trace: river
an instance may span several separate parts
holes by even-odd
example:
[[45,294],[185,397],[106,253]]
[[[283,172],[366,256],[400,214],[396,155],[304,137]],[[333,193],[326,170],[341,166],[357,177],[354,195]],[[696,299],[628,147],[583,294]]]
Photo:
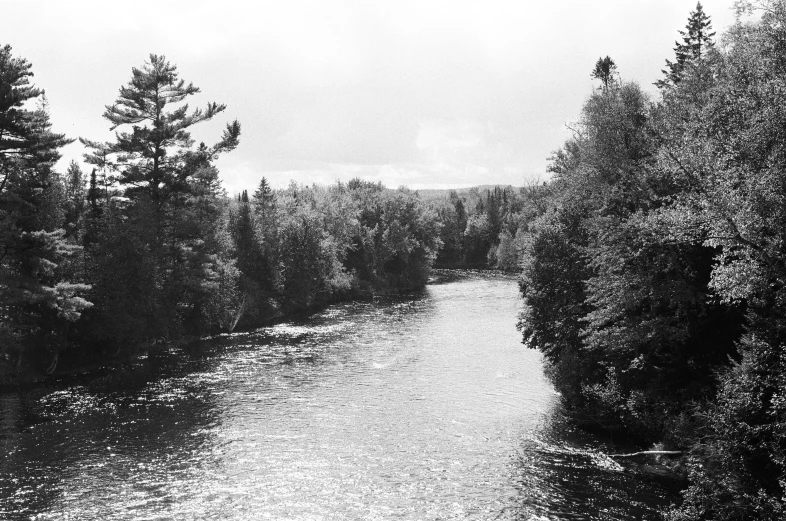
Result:
[[676,499],[668,484],[630,472],[605,455],[616,448],[572,428],[560,419],[558,397],[543,374],[541,355],[522,346],[515,324],[520,305],[515,279],[499,276],[469,275],[433,285],[416,295],[337,305],[310,317],[251,332],[222,336],[138,359],[126,367],[61,380],[27,390],[0,394],[0,519],[72,520],[259,519],[284,520],[450,520],[659,519],[657,509]]

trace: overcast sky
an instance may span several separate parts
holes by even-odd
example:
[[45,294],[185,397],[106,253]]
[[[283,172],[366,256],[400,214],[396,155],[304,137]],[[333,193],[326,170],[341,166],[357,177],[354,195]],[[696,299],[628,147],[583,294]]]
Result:
[[[589,75],[598,57],[610,55],[617,63],[622,79],[640,82],[654,96],[665,58],[673,58],[673,46],[697,2],[675,0],[455,1],[401,0],[356,2],[279,0],[273,2],[205,1],[44,1],[0,0],[0,44],[11,44],[14,54],[32,62],[36,85],[47,90],[54,129],[71,137],[110,140],[109,124],[100,116],[131,76],[131,67],[141,67],[150,53],[164,54],[178,69],[182,78],[202,88],[191,104],[226,103],[228,107],[215,121],[195,127],[194,137],[209,144],[217,140],[225,123],[237,118],[243,127],[240,147],[217,162],[229,193],[254,188],[264,174],[274,187],[284,187],[289,181],[327,183],[359,176],[393,187],[433,188],[496,184],[520,185],[533,178],[544,178],[549,155],[569,136],[565,124],[575,120],[595,85]],[[733,22],[732,0],[706,0],[703,5],[719,34]],[[60,169],[84,152],[78,143],[66,147]]]

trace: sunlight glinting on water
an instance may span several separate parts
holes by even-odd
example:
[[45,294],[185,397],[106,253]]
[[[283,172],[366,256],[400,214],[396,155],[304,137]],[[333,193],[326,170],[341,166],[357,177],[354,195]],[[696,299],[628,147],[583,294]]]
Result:
[[515,323],[520,303],[515,282],[508,278],[470,277],[456,282],[432,285],[423,295],[334,306],[311,318],[242,334],[224,335],[159,356],[140,360],[136,369],[19,397],[17,408],[36,420],[19,431],[0,432],[0,442],[11,448],[0,467],[0,512],[12,519],[264,519],[287,520],[404,519],[611,519],[652,518],[662,492],[655,484],[633,481],[617,463],[553,422],[557,398],[543,375],[540,354],[522,347]]

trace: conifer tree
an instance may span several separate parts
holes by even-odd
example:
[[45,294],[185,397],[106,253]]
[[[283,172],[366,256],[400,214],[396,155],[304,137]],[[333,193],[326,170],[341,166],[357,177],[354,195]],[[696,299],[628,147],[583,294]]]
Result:
[[[79,138],[82,143],[90,146],[92,152],[84,154],[83,158],[89,164],[94,165],[91,175],[91,187],[94,187],[93,196],[93,201],[97,202],[99,197],[102,197],[108,204],[110,196],[109,191],[110,186],[115,185],[116,181],[115,177],[109,174],[113,166],[111,161],[109,145],[105,143],[95,143]],[[97,174],[99,170],[101,173],[101,180],[99,185]],[[98,187],[103,186],[103,191]]]
[[[64,260],[79,248],[65,242],[62,226],[62,193],[59,179],[51,168],[60,157],[59,148],[70,142],[64,135],[53,133],[42,90],[31,84],[31,65],[25,59],[12,57],[10,46],[0,47],[0,340],[0,379],[21,367],[25,352],[36,346],[47,344],[53,368],[67,331],[67,324],[79,318],[81,311],[91,305],[79,295],[90,289],[86,285],[70,283],[64,265]],[[9,371],[3,364],[13,355],[17,366]],[[39,101],[34,111],[25,107],[28,101]]]
[[259,185],[253,196],[256,211],[258,215],[264,223],[266,220],[274,202],[275,196],[266,178],[264,176],[261,180]]
[[78,164],[73,160],[69,165],[65,175],[65,222],[66,236],[70,238],[74,238],[78,237],[82,227],[83,214],[85,209],[86,197],[85,199],[84,175]]
[[260,182],[259,186],[255,192],[254,197],[258,202],[267,201],[272,197],[272,190],[266,178],[264,176]]
[[90,206],[91,217],[94,218],[100,217],[101,213],[100,198],[100,189],[98,185],[97,174],[97,169],[93,168],[91,172],[87,194],[87,199]]
[[696,6],[696,10],[690,13],[685,31],[679,31],[683,41],[674,43],[675,61],[666,60],[666,68],[662,71],[666,77],[654,84],[660,88],[676,85],[681,79],[685,68],[690,64],[701,58],[714,44],[713,39],[716,33],[712,29],[710,17],[704,13],[702,5],[699,1]]
[[614,61],[608,56],[604,58],[599,58],[591,75],[595,79],[602,81],[603,88],[608,88],[612,84],[617,67]]
[[[82,142],[94,150],[94,155],[114,155],[113,167],[119,171],[119,182],[126,187],[143,188],[156,204],[161,204],[171,193],[182,189],[185,181],[183,168],[186,152],[194,145],[188,129],[194,125],[211,119],[226,108],[224,104],[208,103],[205,109],[195,109],[189,113],[188,104],[180,104],[188,98],[200,92],[199,88],[179,78],[176,66],[172,65],[162,56],[151,54],[149,60],[141,69],[133,68],[131,80],[127,86],[121,87],[118,97],[113,105],[108,105],[103,115],[111,124],[111,130],[131,126],[131,131],[116,132],[116,141],[104,144],[83,139]],[[220,153],[234,149],[238,144],[240,125],[236,120],[228,125],[220,141],[205,151],[211,160]]]
[[276,224],[275,213],[275,207],[276,201],[275,194],[264,176],[253,196],[253,205],[257,223],[261,236],[266,244],[266,249],[270,248]]
[[[212,102],[202,109],[189,109],[187,99],[200,92],[197,87],[180,79],[177,69],[162,56],[152,54],[142,68],[133,68],[131,81],[121,88],[114,103],[105,107],[104,117],[115,132],[115,140],[104,143],[81,140],[92,151],[85,156],[86,161],[97,166],[105,179],[104,221],[111,224],[103,234],[96,249],[96,258],[113,262],[115,245],[121,240],[134,244],[129,255],[136,255],[135,261],[121,263],[125,273],[95,273],[104,292],[97,320],[118,310],[126,315],[122,320],[115,320],[116,330],[103,332],[109,337],[140,329],[137,324],[143,324],[147,340],[176,337],[190,324],[204,324],[202,302],[208,301],[219,247],[215,235],[220,231],[209,222],[216,220],[221,211],[217,199],[221,193],[217,172],[211,163],[219,154],[234,149],[239,143],[240,126],[237,121],[228,124],[219,141],[212,146],[201,144],[196,148],[189,132],[192,126],[210,120],[225,109],[225,105]],[[138,278],[138,270],[143,264],[145,281],[133,300],[117,280]],[[110,187],[116,183],[124,199],[110,197]]]
[[52,133],[48,114],[42,106],[39,110],[28,110],[23,107],[28,100],[38,100],[44,92],[30,82],[32,65],[23,58],[16,58],[11,55],[11,45],[0,47],[0,123],[0,179],[0,195],[4,192],[13,176],[26,166],[25,175],[30,176],[36,175],[30,168],[36,163],[53,165],[60,156],[58,149],[70,142],[63,134]]

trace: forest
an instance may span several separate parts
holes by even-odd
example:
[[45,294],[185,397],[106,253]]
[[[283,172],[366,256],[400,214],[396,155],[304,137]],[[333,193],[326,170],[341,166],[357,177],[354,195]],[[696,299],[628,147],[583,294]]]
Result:
[[62,174],[54,171],[60,148],[72,140],[51,131],[45,96],[31,82],[31,65],[5,45],[0,52],[0,176],[0,232],[2,236],[0,274],[0,383],[13,383],[26,375],[53,373],[62,359],[74,365],[124,356],[167,343],[242,327],[252,327],[284,315],[308,311],[336,300],[363,297],[377,292],[406,290],[424,285],[440,245],[438,216],[407,189],[391,190],[358,179],[328,187],[290,185],[287,189],[273,191],[264,177],[255,192],[229,197],[221,187],[214,159],[239,145],[240,123],[231,122],[214,145],[194,144],[189,129],[220,114],[226,107],[215,102],[189,112],[184,100],[200,90],[179,78],[177,69],[162,56],[152,55],[102,114],[116,134],[113,142],[80,141],[91,151],[84,158],[92,168],[88,178],[75,161]]
[[694,8],[657,85],[659,96],[654,100],[637,83],[622,81],[610,56],[599,60],[591,74],[599,86],[586,102],[570,139],[552,156],[549,207],[532,222],[524,245],[520,289],[526,305],[519,324],[526,345],[544,353],[548,373],[576,422],[601,431],[622,434],[658,449],[682,451],[677,467],[687,475],[684,502],[667,513],[667,520],[701,520],[785,519],[786,513],[786,190],[786,1],[756,3],[738,3],[737,23],[717,39],[701,3]]
[[114,360],[192,338],[257,326],[334,302],[421,288],[434,268],[492,268],[519,273],[524,308],[519,323],[525,345],[543,353],[548,374],[573,421],[589,429],[624,437],[657,449],[682,453],[668,464],[685,477],[684,501],[665,514],[668,520],[784,519],[786,510],[786,109],[786,1],[770,0],[758,3],[737,2],[737,22],[718,37],[700,3],[692,12],[652,97],[639,83],[625,81],[611,57],[600,58],[591,73],[596,83],[566,143],[552,155],[548,180],[519,188],[496,186],[428,193],[356,179],[327,186],[293,184],[275,191],[265,177],[252,193],[228,194],[221,185],[216,159],[240,145],[241,123],[231,121],[213,144],[194,143],[190,127],[218,117],[227,107],[215,102],[190,110],[186,102],[200,91],[163,56],[151,55],[102,113],[115,138],[105,143],[82,138],[89,174],[75,161],[63,173],[56,170],[61,148],[74,140],[52,130],[46,96],[32,81],[32,65],[4,45],[0,54],[0,384],[12,384],[61,370]]
[[214,118],[227,108],[217,102],[189,111],[187,101],[200,89],[180,78],[177,68],[163,56],[151,55],[141,68],[132,68],[132,78],[102,114],[116,138],[106,143],[82,138],[89,175],[73,160],[64,173],[55,169],[62,147],[74,140],[51,130],[46,94],[32,83],[32,65],[6,45],[0,52],[0,176],[0,234],[0,385],[40,378],[66,368],[88,366],[206,335],[262,325],[286,316],[312,311],[333,302],[424,287],[435,261],[451,267],[518,267],[517,231],[525,215],[524,190],[494,188],[459,196],[454,192],[425,201],[407,188],[391,189],[358,178],[325,187],[291,184],[285,189],[273,190],[264,176],[254,192],[230,195],[222,188],[215,159],[239,146],[241,123],[231,121],[213,145],[193,142],[190,127]]

